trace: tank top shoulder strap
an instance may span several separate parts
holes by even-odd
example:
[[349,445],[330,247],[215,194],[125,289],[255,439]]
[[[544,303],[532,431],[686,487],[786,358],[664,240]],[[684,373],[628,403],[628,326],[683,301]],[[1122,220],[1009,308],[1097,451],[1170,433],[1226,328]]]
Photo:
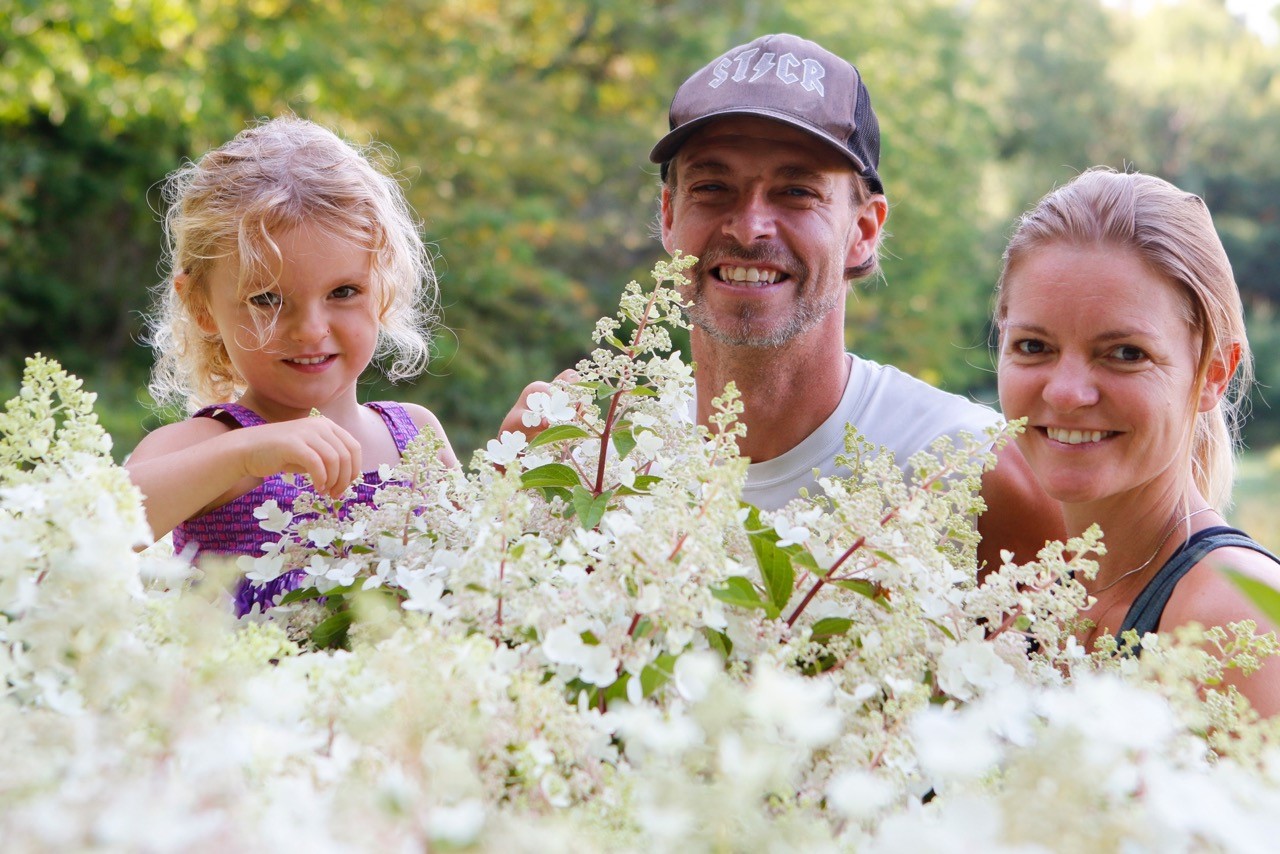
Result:
[[1263,554],[1280,564],[1280,559],[1243,532],[1230,527],[1216,526],[1195,533],[1161,568],[1135,600],[1128,611],[1117,636],[1131,629],[1136,630],[1140,636],[1157,631],[1161,618],[1176,585],[1201,559],[1214,550],[1225,547],[1247,548]]
[[248,408],[236,403],[222,403],[204,407],[194,413],[190,417],[206,417],[225,421],[224,415],[238,425],[243,427],[259,426],[268,423],[259,414]]
[[379,414],[385,422],[399,452],[403,454],[409,442],[418,435],[419,429],[405,407],[400,403],[389,401],[379,401],[364,404]]

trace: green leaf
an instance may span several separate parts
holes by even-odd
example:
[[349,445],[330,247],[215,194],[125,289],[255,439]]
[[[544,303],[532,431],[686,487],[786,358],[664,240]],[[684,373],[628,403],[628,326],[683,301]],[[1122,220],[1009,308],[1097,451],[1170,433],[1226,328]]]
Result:
[[354,615],[351,610],[344,610],[332,615],[320,623],[311,633],[310,638],[317,647],[324,649],[341,647],[345,645],[348,629],[352,622]]
[[723,658],[727,660],[731,655],[733,648],[733,644],[730,638],[725,634],[709,627],[704,626],[702,629],[704,636],[712,649],[720,653]]
[[524,488],[564,487],[570,488],[581,485],[577,472],[570,466],[560,463],[549,463],[523,473],[521,477],[521,483]]
[[568,512],[562,515],[568,516],[572,514],[572,495],[569,489],[561,487],[544,487],[539,490],[547,501],[549,502],[556,498],[560,498],[565,504],[569,505]]
[[280,600],[278,604],[282,605],[300,601],[314,599],[323,596],[313,585],[306,587],[299,587],[285,593]]
[[1222,571],[1273,624],[1280,625],[1280,592],[1263,582],[1234,570]]
[[830,581],[830,584],[858,593],[868,598],[886,610],[892,610],[890,605],[884,597],[875,583],[861,579],[843,579]]
[[618,678],[603,689],[605,698],[606,708],[613,700],[625,700],[627,697],[627,687],[631,678],[631,674],[624,672]]
[[638,385],[629,391],[629,393],[639,396],[655,397],[659,396],[659,392],[651,386],[647,385]]
[[676,656],[669,654],[662,654],[653,663],[643,668],[641,675],[641,684],[643,695],[648,698],[659,688],[671,679],[673,675]]
[[772,616],[776,616],[777,608],[761,599],[759,593],[748,578],[740,576],[732,576],[727,579],[724,587],[718,588],[712,588],[711,592],[714,597],[728,604],[739,607],[764,610]]
[[616,490],[616,494],[621,496],[643,494],[647,494],[652,486],[662,481],[661,477],[653,475],[637,475],[635,479],[633,488],[621,486]]
[[624,459],[636,445],[636,441],[632,432],[628,429],[616,430],[610,435],[614,445],[617,450],[619,459]]
[[812,628],[812,640],[821,641],[831,638],[845,635],[853,625],[853,621],[847,618],[837,617],[827,617],[816,621]]
[[532,439],[528,444],[528,448],[534,448],[554,442],[572,439],[588,438],[590,434],[584,429],[578,426],[569,424],[564,424],[548,427]]
[[774,529],[770,528],[750,534],[749,539],[767,589],[770,601],[780,611],[784,608],[794,592],[795,571],[788,551],[777,546],[778,537]]
[[582,486],[575,486],[572,491],[571,501],[580,523],[584,528],[594,528],[599,522],[606,510],[613,493],[607,490],[596,496]]

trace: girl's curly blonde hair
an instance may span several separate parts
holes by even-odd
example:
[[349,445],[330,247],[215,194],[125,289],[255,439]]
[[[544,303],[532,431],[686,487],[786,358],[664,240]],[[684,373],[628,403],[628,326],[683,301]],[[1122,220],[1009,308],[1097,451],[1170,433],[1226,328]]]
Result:
[[398,181],[382,168],[381,152],[358,148],[315,123],[288,115],[253,125],[222,146],[170,174],[164,183],[166,279],[159,285],[147,340],[158,354],[149,389],[159,405],[182,403],[190,412],[204,405],[233,400],[245,391],[245,383],[232,364],[220,336],[202,331],[199,321],[208,314],[210,273],[220,260],[237,264],[237,287],[242,298],[262,288],[283,259],[273,238],[303,224],[367,247],[372,254],[371,283],[380,328],[375,358],[392,381],[418,375],[428,362],[438,292],[430,257],[419,233],[421,225],[405,199]]

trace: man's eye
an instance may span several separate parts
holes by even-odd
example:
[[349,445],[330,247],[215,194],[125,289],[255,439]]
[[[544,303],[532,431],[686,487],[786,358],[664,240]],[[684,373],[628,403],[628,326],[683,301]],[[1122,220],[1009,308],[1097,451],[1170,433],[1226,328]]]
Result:
[[265,308],[276,307],[281,304],[281,298],[279,294],[275,292],[268,291],[252,295],[248,298],[248,302],[255,306]]
[[813,197],[817,195],[813,190],[805,187],[791,187],[786,189],[786,194],[791,196],[805,198]]

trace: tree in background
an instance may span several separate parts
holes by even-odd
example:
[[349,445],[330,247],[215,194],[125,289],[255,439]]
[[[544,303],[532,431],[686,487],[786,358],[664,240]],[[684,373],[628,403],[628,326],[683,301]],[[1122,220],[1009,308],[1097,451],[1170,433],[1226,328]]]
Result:
[[800,32],[851,58],[865,75],[883,125],[882,171],[892,202],[883,282],[860,286],[850,302],[849,346],[958,392],[992,386],[984,329],[998,254],[1013,217],[1052,186],[1093,163],[1132,164],[1207,195],[1257,318],[1276,300],[1279,167],[1268,158],[1280,135],[1279,51],[1263,44],[1213,0],[1196,0],[1139,14],[1091,0],[1021,4],[988,0],[866,0],[854,14],[833,14],[829,3],[796,0],[784,9],[750,0],[726,3],[527,0],[409,0],[394,4],[352,4],[329,0],[134,0],[127,2],[0,0],[0,380],[15,382],[21,358],[38,349],[58,358],[107,396],[103,410],[122,453],[134,444],[148,415],[141,401],[151,354],[137,342],[148,289],[161,279],[156,183],[183,160],[220,143],[256,118],[291,110],[397,152],[396,167],[439,255],[444,321],[431,374],[397,396],[430,402],[463,452],[489,436],[523,384],[573,363],[594,319],[615,304],[617,281],[643,273],[662,250],[650,236],[658,185],[646,151],[664,130],[668,99],[685,76],[718,53],[765,31]]

